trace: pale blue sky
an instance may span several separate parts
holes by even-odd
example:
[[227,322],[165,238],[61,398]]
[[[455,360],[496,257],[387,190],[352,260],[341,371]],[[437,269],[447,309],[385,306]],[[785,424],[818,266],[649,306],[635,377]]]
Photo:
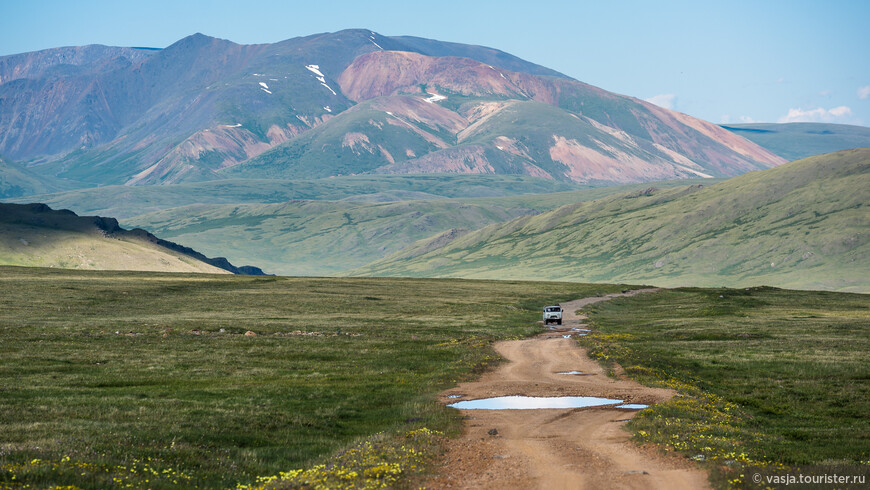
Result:
[[275,42],[293,37],[357,27],[371,29],[383,35],[409,35],[494,47],[608,90],[645,99],[716,123],[814,121],[870,125],[870,0],[690,1],[504,1],[442,0],[429,2],[367,1],[217,1],[152,0],[141,2],[98,0],[0,0],[0,56],[60,46],[91,44],[164,47],[195,31],[241,43]]

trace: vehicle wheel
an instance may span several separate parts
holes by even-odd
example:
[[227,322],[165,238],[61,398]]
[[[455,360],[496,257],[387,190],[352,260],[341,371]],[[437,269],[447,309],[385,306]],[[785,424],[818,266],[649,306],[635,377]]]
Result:
[[557,320],[557,325],[562,325],[562,320]]

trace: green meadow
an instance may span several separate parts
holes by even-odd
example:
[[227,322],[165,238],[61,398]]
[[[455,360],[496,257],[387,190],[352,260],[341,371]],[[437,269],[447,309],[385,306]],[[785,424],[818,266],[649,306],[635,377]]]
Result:
[[[490,346],[496,340],[534,335],[541,305],[622,290],[624,285],[435,279],[262,277],[83,271],[0,267],[0,488],[234,488],[364,487],[409,486],[423,477],[443,438],[456,434],[463,421],[436,401],[438,392],[499,362]],[[592,356],[613,367],[613,375],[626,375],[648,384],[675,388],[681,396],[641,412],[629,426],[637,441],[677,451],[713,470],[715,486],[744,488],[748,471],[782,471],[802,467],[865,471],[870,457],[870,354],[870,295],[784,290],[769,288],[729,289],[672,289],[588,306],[593,333],[582,340]]]
[[785,475],[786,469],[870,476],[870,338],[870,295],[761,288],[739,289],[677,289],[599,303],[586,308],[596,332],[582,341],[600,361],[622,365],[627,375],[647,384],[677,388],[680,396],[639,413],[628,426],[639,442],[655,442],[709,465],[719,486],[742,488],[754,485],[748,477],[753,473]]
[[642,283],[660,286],[741,287],[763,284],[796,289],[870,292],[870,237],[867,233],[870,221],[866,206],[870,199],[870,149],[857,149],[803,159],[768,170],[747,173],[713,185],[672,188],[650,187],[639,191],[582,202],[488,226],[438,243],[426,240],[353,271],[349,275],[372,276],[459,277],[472,279],[508,279]]
[[[69,485],[87,489],[126,486],[141,488],[195,487],[225,488],[262,481],[256,479],[335,461],[335,455],[365,451],[368,467],[349,470],[376,483],[421,464],[395,466],[408,455],[392,454],[422,428],[448,433],[460,427],[457,416],[434,401],[438,392],[495,362],[492,341],[534,333],[541,304],[615,291],[619,286],[547,283],[397,279],[336,279],[95,272],[0,267],[0,480],[0,488],[38,488]],[[370,455],[386,454],[384,462]]]

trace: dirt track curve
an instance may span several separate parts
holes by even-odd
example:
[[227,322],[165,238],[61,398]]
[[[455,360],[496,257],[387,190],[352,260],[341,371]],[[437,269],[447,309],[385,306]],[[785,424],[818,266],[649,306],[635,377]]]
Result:
[[[630,434],[621,428],[637,411],[602,407],[569,409],[507,410],[461,410],[467,420],[462,437],[449,441],[445,456],[436,470],[436,476],[427,482],[427,488],[570,489],[634,488],[641,489],[695,489],[708,487],[707,474],[682,457],[662,455],[658,450],[639,447],[629,440]],[[670,399],[675,391],[646,387],[631,381],[608,377],[596,361],[589,359],[573,338],[564,338],[563,335],[577,335],[571,328],[582,328],[585,317],[574,312],[586,305],[620,296],[639,294],[647,289],[562,303],[566,318],[562,325],[531,339],[500,342],[495,345],[496,351],[509,361],[474,382],[464,383],[441,394],[443,403],[507,395],[548,396],[592,396],[623,399],[627,403],[653,404]],[[564,371],[581,371],[581,375],[556,374]],[[448,395],[464,395],[459,399],[450,399]],[[489,434],[495,428],[498,434]]]

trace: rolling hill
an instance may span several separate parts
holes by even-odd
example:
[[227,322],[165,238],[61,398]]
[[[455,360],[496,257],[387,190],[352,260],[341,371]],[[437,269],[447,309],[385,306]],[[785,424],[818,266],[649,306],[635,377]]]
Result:
[[236,204],[251,203],[272,204],[295,200],[313,200],[371,202],[385,202],[407,200],[426,200],[448,198],[491,197],[546,194],[576,190],[588,187],[546,179],[514,175],[427,174],[423,175],[388,175],[354,176],[307,180],[233,179],[182,184],[151,186],[109,186],[56,193],[4,199],[9,202],[24,203],[35,201],[44,203],[56,208],[70,209],[82,214],[95,214],[115,217],[120,220],[157,211],[197,204]]
[[783,159],[720,127],[628,97],[593,87],[494,49],[417,38],[382,36],[369,30],[355,29],[291,39],[274,44],[242,45],[196,33],[160,50],[93,46],[58,49],[0,57],[0,154],[37,174],[59,178],[76,187],[161,184],[233,178],[296,179],[367,173],[460,173],[521,174],[584,184],[619,183],[702,176],[726,177],[783,163]]
[[808,158],[768,170],[749,173],[712,186],[690,186],[665,190],[652,187],[646,190],[562,207],[539,215],[523,217],[466,234],[446,232],[358,270],[353,274],[370,275],[554,280],[649,283],[664,286],[744,286],[762,284],[793,288],[870,292],[870,214],[865,207],[870,200],[870,149],[864,148]]
[[870,127],[824,123],[789,123],[773,124],[755,123],[753,124],[743,124],[723,125],[724,128],[753,142],[790,161],[846,149],[870,147]]
[[159,239],[141,229],[127,230],[120,227],[115,219],[92,216],[79,216],[67,210],[53,210],[44,204],[0,204],[0,265],[99,270],[126,270],[176,272],[264,274],[259,268],[248,266],[237,268],[223,258],[210,259],[192,249]]
[[473,205],[446,199],[428,201],[411,201],[376,203],[366,203],[339,201],[293,201],[276,204],[202,205],[186,206],[129,218],[125,221],[176,241],[195,246],[207,253],[226,249],[231,260],[247,260],[255,257],[257,263],[269,271],[292,276],[333,275],[361,266],[407,246],[420,239],[453,227],[472,229],[514,218],[534,211],[521,206],[510,208],[496,205],[480,204]]
[[56,179],[39,175],[23,166],[9,162],[0,157],[0,199],[5,199],[35,194],[40,194],[68,189],[69,187]]
[[[407,190],[357,194],[339,201],[329,201],[327,195],[321,195],[321,200],[306,199],[268,204],[204,204],[175,207],[123,219],[123,224],[139,227],[207,253],[220,253],[237,262],[254,262],[272,272],[287,275],[340,275],[403,249],[418,240],[456,228],[465,232],[520,216],[539,213],[570,203],[597,198],[619,192],[642,190],[646,185],[607,187],[541,194],[498,195],[509,190],[530,189],[534,183],[553,183],[514,176],[391,176],[387,178],[357,177],[326,179],[287,186],[288,190],[304,188],[312,195],[317,193],[318,187],[332,184],[341,193],[356,189],[360,192],[373,189],[369,186],[388,185],[395,189],[401,185],[416,184]],[[657,184],[664,188],[684,185],[682,180]],[[488,197],[462,197],[464,194]],[[167,186],[148,186],[146,190]],[[477,186],[488,183],[485,189]]]

